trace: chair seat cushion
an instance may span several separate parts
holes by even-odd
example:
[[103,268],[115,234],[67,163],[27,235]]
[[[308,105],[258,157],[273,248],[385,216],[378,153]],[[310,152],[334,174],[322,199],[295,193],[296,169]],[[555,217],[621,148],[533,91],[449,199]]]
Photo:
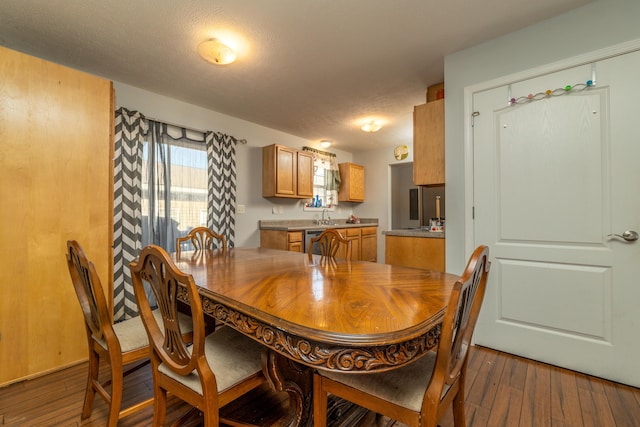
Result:
[[435,365],[436,352],[429,352],[418,360],[400,368],[384,372],[365,374],[352,374],[330,371],[318,371],[318,374],[384,400],[412,410],[417,412],[421,410],[423,399]]
[[[219,394],[250,377],[262,371],[261,353],[265,347],[230,327],[221,327],[205,338],[205,356],[216,378]],[[179,375],[170,370],[165,364],[161,363],[158,368],[160,372],[181,383],[200,394],[203,393],[199,377],[195,371],[186,376]]]
[[[141,318],[142,317],[139,316],[120,322],[114,324],[113,327],[114,332],[118,339],[123,353],[147,347],[149,344],[147,333]],[[191,332],[193,328],[191,317],[183,313],[179,313],[179,320],[181,331],[185,333]],[[152,312],[159,325],[162,325],[162,316],[159,310],[157,309]],[[106,351],[107,347],[104,339],[95,339]]]

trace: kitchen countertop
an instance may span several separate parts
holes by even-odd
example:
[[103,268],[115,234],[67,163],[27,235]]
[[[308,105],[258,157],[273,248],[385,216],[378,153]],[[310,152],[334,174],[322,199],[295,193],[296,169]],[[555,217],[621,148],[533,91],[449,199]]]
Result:
[[382,234],[389,236],[410,237],[437,238],[445,239],[445,232],[432,232],[425,228],[412,228],[410,229],[397,229],[385,231]]
[[359,224],[346,223],[345,219],[330,220],[330,224],[321,225],[316,223],[316,220],[259,220],[259,228],[262,230],[298,231],[313,230],[320,230],[330,228],[348,228],[378,226],[378,222],[377,218],[361,218]]

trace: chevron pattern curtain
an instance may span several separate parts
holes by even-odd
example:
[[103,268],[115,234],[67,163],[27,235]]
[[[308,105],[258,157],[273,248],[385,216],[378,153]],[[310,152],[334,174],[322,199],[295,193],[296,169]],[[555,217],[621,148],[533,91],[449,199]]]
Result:
[[218,132],[207,132],[205,139],[207,150],[208,172],[208,193],[207,226],[211,229],[225,236],[228,247],[234,247],[235,235],[236,185],[236,150],[237,138]]
[[141,248],[141,181],[142,147],[144,136],[147,132],[147,124],[143,115],[138,112],[132,112],[123,108],[116,110],[115,119],[114,183],[114,321],[122,320],[136,316],[138,311],[132,286],[129,264],[137,255]]

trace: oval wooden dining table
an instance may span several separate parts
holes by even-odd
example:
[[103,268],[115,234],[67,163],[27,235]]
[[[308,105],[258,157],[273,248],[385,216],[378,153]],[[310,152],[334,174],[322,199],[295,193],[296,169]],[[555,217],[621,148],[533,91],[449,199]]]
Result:
[[[338,370],[356,375],[393,369],[411,362],[437,346],[442,322],[451,290],[458,276],[440,272],[361,261],[328,260],[316,255],[309,261],[307,254],[269,249],[237,247],[224,250],[206,250],[173,254],[173,259],[180,270],[193,276],[203,301],[204,313],[256,340],[267,348],[263,361],[265,373],[276,390],[288,392],[290,397],[289,413],[279,424],[288,426],[309,425],[312,417],[312,369]],[[188,303],[186,292],[179,292],[179,298]]]

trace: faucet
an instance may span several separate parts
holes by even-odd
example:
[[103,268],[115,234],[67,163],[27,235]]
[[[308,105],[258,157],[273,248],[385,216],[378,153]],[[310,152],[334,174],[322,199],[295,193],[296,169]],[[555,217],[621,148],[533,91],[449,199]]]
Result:
[[[328,225],[331,218],[330,217],[328,213],[328,209],[327,208],[323,208],[322,213],[321,225]],[[325,219],[325,213],[327,213],[327,219]]]

